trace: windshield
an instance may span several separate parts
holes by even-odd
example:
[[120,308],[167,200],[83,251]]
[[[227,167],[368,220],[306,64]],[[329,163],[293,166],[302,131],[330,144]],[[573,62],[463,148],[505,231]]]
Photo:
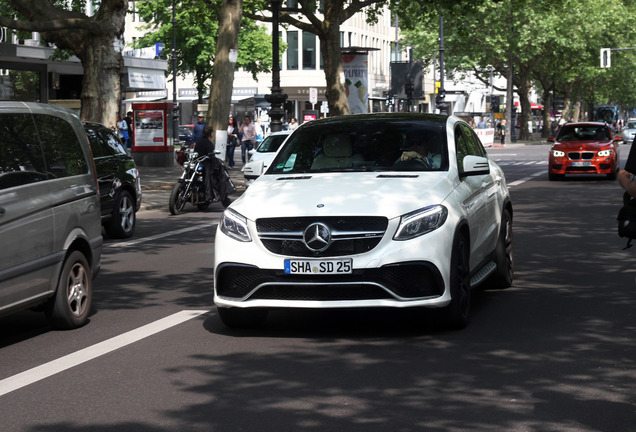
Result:
[[264,139],[262,143],[257,147],[256,151],[260,153],[267,153],[276,152],[282,143],[289,135],[287,134],[280,134],[276,135],[271,135]]
[[579,141],[583,140],[588,141],[606,141],[611,139],[608,129],[603,125],[564,125],[560,130],[556,141]]
[[439,171],[448,169],[447,143],[445,131],[445,122],[377,119],[379,120],[366,120],[348,121],[309,125],[294,132],[271,164],[268,174],[368,171]]

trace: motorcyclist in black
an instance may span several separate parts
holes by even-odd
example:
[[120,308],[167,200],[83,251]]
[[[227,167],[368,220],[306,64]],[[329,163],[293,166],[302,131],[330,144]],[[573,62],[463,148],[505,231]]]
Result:
[[210,139],[214,128],[210,125],[206,125],[204,128],[202,137],[197,141],[194,148],[194,152],[198,153],[200,156],[213,154],[215,149],[214,145]]
[[213,201],[216,195],[216,200],[223,200],[233,189],[231,183],[228,185],[229,178],[226,177],[222,162],[214,155],[215,147],[210,139],[214,128],[210,125],[206,125],[204,129],[202,138],[197,141],[193,150],[201,156],[208,155],[209,159],[205,163],[204,167],[205,171],[205,186],[206,200]]

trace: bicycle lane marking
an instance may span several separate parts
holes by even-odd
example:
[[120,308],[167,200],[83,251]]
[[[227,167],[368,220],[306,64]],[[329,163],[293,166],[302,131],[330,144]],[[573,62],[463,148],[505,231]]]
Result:
[[7,378],[0,380],[0,396],[4,395],[69,369],[111,352],[178,325],[209,312],[209,310],[184,310],[176,313],[143,326],[67,355]]

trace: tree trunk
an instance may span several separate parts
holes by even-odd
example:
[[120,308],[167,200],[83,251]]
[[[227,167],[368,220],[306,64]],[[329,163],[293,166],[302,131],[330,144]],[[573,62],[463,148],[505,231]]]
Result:
[[218,14],[219,26],[214,64],[212,74],[208,112],[208,123],[214,127],[214,131],[227,129],[229,115],[236,59],[230,62],[230,50],[238,50],[238,38],[243,6],[243,0],[224,0]]
[[553,99],[552,92],[548,89],[543,88],[542,99],[544,104],[543,115],[543,124],[541,132],[541,138],[547,138],[552,135],[551,130],[551,118],[550,114],[553,103]]
[[27,21],[18,21],[6,22],[7,26],[21,30],[40,32],[43,40],[47,42],[53,42],[58,48],[71,50],[81,61],[84,71],[81,93],[81,109],[80,116],[83,120],[100,122],[111,127],[115,126],[121,98],[121,88],[120,79],[123,63],[121,52],[114,47],[119,46],[123,49],[123,35],[128,4],[128,0],[102,0],[94,16],[88,17],[81,12],[66,9],[67,6],[57,6],[54,2],[37,0],[7,0],[11,7],[25,17]]
[[326,97],[328,102],[329,112],[329,116],[345,115],[350,114],[349,106],[344,84],[341,79],[344,75],[340,42],[339,27],[337,20],[329,21],[325,20],[324,25],[326,32],[319,36],[326,81]]
[[112,37],[104,36],[93,36],[84,41],[85,45],[83,52],[75,52],[82,63],[84,71],[81,94],[81,107],[80,116],[82,120],[100,122],[110,127],[115,128],[117,116],[125,113],[119,113],[121,97],[121,85],[120,78],[123,67],[123,59],[121,53],[116,51],[113,46]]
[[523,75],[520,79],[520,84],[518,92],[520,100],[520,106],[521,110],[520,114],[521,118],[520,123],[520,135],[518,138],[521,140],[529,140],[531,137],[531,131],[528,126],[529,121],[531,121],[532,117],[531,105],[529,97],[529,82]]

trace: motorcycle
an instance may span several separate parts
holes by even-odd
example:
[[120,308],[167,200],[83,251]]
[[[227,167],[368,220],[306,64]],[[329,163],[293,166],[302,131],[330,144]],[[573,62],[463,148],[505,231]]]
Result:
[[[174,215],[181,213],[188,202],[201,210],[206,210],[213,202],[220,202],[226,208],[231,202],[229,195],[235,188],[224,162],[213,156],[204,155],[200,156],[191,149],[185,149],[180,156],[184,159],[177,162],[182,162],[183,170],[181,177],[174,186],[169,199],[169,211]],[[206,194],[206,166],[214,171],[211,175],[216,179],[215,184],[212,184],[212,194]],[[208,199],[207,195],[212,195],[212,200]]]

